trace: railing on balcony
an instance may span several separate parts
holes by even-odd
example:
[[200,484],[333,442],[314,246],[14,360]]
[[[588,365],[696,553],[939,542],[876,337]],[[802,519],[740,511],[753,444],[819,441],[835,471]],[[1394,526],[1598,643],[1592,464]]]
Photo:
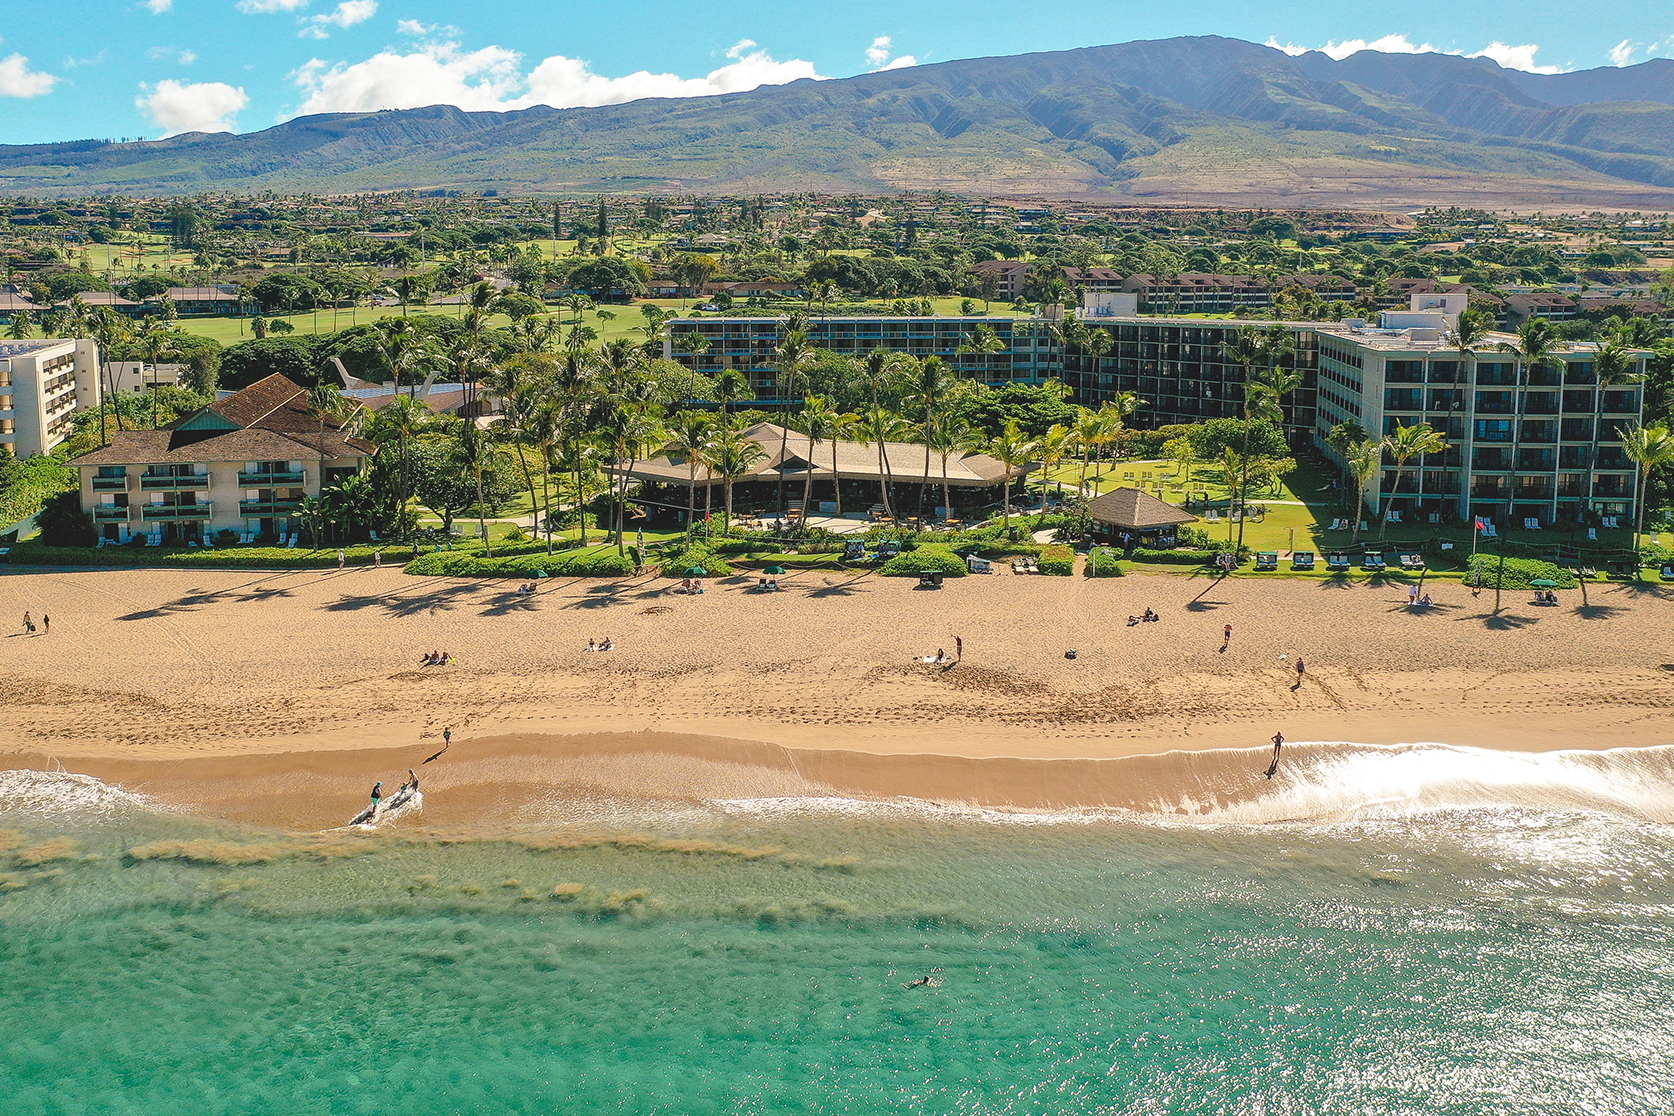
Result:
[[239,504],[241,516],[287,515],[297,513],[301,500],[276,500],[272,501],[252,500],[241,500]]
[[126,491],[128,486],[128,480],[126,476],[119,477],[93,477],[91,483],[92,491]]
[[125,505],[121,506],[102,505],[94,507],[94,520],[105,521],[125,521],[130,518],[130,507]]
[[141,480],[141,488],[148,491],[163,490],[199,489],[208,488],[210,479],[207,475],[168,476],[164,475],[142,475]]
[[144,505],[142,517],[146,521],[161,520],[208,520],[211,516],[211,505],[206,503],[193,505]]
[[249,488],[267,488],[304,484],[305,474],[300,471],[295,472],[239,472],[238,477],[239,486]]

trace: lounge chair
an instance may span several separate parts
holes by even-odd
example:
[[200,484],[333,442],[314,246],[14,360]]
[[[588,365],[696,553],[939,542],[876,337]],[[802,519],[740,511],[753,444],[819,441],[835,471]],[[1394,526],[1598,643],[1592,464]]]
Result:
[[1218,513],[1215,509],[1207,509],[1205,516],[1205,521],[1210,522],[1220,522],[1220,517]]
[[1618,522],[1617,517],[1611,516],[1602,518],[1602,525],[1607,529],[1618,529]]
[[1523,526],[1525,530],[1541,530],[1541,525],[1538,518],[1530,517],[1525,517],[1523,521]]
[[1389,523],[1402,523],[1401,513],[1397,510],[1391,508],[1386,515],[1386,521]]
[[105,547],[109,540],[103,537],[100,537],[96,545],[96,549]]
[[1338,531],[1344,529],[1342,519],[1338,518],[1334,518],[1326,529],[1330,531]]
[[1292,564],[1293,570],[1302,571],[1312,571],[1315,567],[1315,553],[1311,551],[1301,551],[1293,553]]
[[1381,554],[1368,553],[1362,557],[1361,568],[1367,571],[1378,572],[1387,568],[1387,563]]
[[1417,554],[1401,554],[1399,557],[1399,564],[1403,570],[1421,570],[1425,569],[1425,563],[1421,556]]
[[1255,571],[1260,572],[1276,571],[1279,567],[1279,558],[1277,552],[1258,552],[1256,556]]
[[994,571],[992,561],[973,554],[966,557],[967,566],[972,574],[990,574]]
[[299,533],[293,533],[286,545],[286,549],[295,548],[299,539]]
[[1588,528],[1587,533],[1587,537],[1589,541],[1598,541],[1597,528]]
[[1328,570],[1346,572],[1352,568],[1352,562],[1347,554],[1331,554],[1326,556]]

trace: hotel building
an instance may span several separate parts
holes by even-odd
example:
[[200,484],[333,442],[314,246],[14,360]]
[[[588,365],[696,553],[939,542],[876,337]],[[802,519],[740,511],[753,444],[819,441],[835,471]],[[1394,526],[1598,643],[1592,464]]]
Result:
[[25,340],[0,342],[0,445],[22,460],[52,450],[72,433],[74,414],[80,409],[97,407],[101,401],[97,346],[90,340]]

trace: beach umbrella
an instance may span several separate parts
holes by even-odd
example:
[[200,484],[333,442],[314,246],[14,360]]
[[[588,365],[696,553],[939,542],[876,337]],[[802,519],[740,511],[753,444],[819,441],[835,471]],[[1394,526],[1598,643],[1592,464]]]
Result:
[[1556,581],[1548,579],[1534,579],[1529,582],[1530,587],[1545,589],[1554,589],[1560,587]]
[[707,575],[707,571],[704,567],[698,566],[688,567],[685,571],[685,576],[690,577],[701,577]]
[[782,567],[776,565],[768,567],[764,570],[764,574],[777,576],[786,574],[786,570]]

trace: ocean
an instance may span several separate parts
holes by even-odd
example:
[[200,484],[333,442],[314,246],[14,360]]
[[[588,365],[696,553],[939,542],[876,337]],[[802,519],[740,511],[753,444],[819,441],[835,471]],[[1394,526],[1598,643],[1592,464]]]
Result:
[[74,774],[0,772],[0,1111],[4,1116],[395,1113],[956,1114],[1631,1114],[1674,1110],[1674,753],[1667,749],[1534,755],[1451,748],[1324,745],[1296,750],[1268,790],[1223,806],[1188,785],[1152,810],[1000,811],[952,804],[811,797],[688,802],[553,797],[510,831],[441,835],[425,831],[420,809],[373,832],[280,833],[201,818]]

